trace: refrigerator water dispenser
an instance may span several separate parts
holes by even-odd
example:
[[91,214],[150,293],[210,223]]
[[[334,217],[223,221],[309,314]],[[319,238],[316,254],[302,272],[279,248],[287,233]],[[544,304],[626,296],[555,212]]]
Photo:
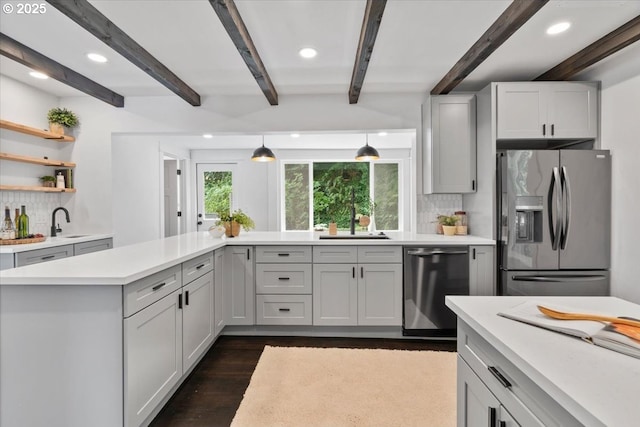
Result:
[[543,197],[523,196],[525,197],[516,197],[516,204],[515,208],[516,212],[515,218],[516,222],[516,243],[533,243],[542,241],[543,213]]

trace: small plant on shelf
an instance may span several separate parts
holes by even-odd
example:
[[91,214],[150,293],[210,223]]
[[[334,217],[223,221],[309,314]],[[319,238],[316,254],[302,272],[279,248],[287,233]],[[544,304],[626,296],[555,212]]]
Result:
[[79,125],[79,120],[76,114],[69,110],[65,108],[53,108],[48,111],[47,117],[50,125],[50,129],[52,133],[60,135],[64,135],[64,128],[73,128]]
[[56,181],[57,180],[56,177],[52,176],[44,176],[40,177],[40,179],[42,182],[44,187],[55,187]]
[[448,236],[455,235],[456,229],[456,224],[459,218],[455,215],[448,216],[446,215],[438,215],[438,222],[442,225],[443,233]]

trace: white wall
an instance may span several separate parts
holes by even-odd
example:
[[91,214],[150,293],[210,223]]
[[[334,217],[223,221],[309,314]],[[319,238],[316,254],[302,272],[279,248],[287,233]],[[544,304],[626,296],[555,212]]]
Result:
[[638,216],[640,208],[640,46],[637,42],[636,46],[632,46],[622,51],[597,70],[589,71],[580,76],[583,79],[601,80],[601,148],[611,150],[612,158],[612,241],[611,290],[614,295],[640,304],[640,250],[638,244],[640,240],[640,230]]

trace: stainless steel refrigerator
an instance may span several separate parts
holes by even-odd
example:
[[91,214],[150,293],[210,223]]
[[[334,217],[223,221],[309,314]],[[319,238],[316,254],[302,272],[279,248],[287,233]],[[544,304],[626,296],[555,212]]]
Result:
[[609,295],[610,240],[611,222],[611,154],[604,150],[507,150],[498,153],[497,166],[498,223],[497,227],[499,292],[504,295]]

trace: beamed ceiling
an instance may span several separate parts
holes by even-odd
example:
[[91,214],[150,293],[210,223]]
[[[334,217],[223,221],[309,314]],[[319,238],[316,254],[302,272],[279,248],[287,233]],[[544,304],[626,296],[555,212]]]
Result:
[[[141,0],[117,1],[49,0],[41,14],[18,13],[21,1],[1,1],[14,7],[12,13],[0,13],[0,73],[58,96],[89,95],[120,108],[129,96],[176,95],[196,108],[204,97],[220,95],[263,95],[266,103],[277,106],[280,96],[306,94],[344,94],[346,102],[355,103],[368,93],[422,93],[443,94],[459,91],[477,91],[492,81],[567,80],[618,55],[638,55],[640,34],[640,0],[235,0]],[[552,37],[544,33],[548,25],[568,20],[572,25],[568,32]],[[302,47],[313,47],[319,52],[316,58],[305,60],[297,54]],[[110,60],[105,64],[96,64],[85,59],[88,52],[100,53]],[[48,73],[53,79],[37,82],[27,74],[33,69]]]

